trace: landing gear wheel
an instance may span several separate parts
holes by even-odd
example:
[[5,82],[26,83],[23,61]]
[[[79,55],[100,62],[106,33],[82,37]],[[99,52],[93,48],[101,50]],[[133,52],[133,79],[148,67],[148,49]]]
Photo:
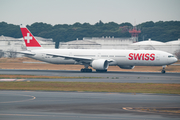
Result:
[[107,72],[107,70],[96,70],[96,72]]
[[81,72],[92,72],[92,69],[81,69]]
[[160,72],[164,74],[164,73],[167,71],[163,70]]

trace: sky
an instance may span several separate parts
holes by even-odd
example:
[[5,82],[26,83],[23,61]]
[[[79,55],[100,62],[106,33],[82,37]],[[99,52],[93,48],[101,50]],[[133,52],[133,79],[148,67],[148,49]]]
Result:
[[10,24],[21,25],[19,24],[30,25],[36,22],[41,22],[53,25],[60,24],[73,24],[77,22],[84,23],[89,23],[93,25],[101,20],[103,23],[114,22],[120,24],[125,22],[129,22],[133,25],[137,25],[149,21],[157,22],[160,21],[180,21],[180,0],[0,0],[0,22],[4,21]]

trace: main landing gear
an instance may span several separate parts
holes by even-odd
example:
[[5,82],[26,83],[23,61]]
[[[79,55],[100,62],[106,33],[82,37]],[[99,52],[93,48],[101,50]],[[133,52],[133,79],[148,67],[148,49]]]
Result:
[[81,72],[92,72],[92,69],[84,68],[85,69],[81,69]]
[[96,72],[107,72],[107,70],[96,70]]
[[84,67],[86,68],[81,69],[81,72],[92,72],[92,69],[87,68],[90,66],[88,64],[84,64]]
[[[84,67],[83,69],[82,67],[81,72],[92,72],[92,69],[87,68],[90,66],[86,64],[84,64],[85,69]],[[107,70],[100,70],[96,69],[96,72],[102,72],[100,73],[104,72],[107,72]]]
[[[84,68],[85,69],[81,69],[81,72],[92,72],[92,69]],[[100,73],[104,72],[107,72],[107,70],[96,70],[96,72],[102,72]]]
[[164,73],[162,74],[166,73],[165,69],[166,65],[162,66],[163,68],[161,72],[162,73]]

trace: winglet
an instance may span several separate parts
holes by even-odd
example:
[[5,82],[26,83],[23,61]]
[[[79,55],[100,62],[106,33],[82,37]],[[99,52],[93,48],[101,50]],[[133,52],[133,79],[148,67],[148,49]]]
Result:
[[25,26],[21,24],[20,27],[23,37],[25,44],[28,50],[37,49],[42,48],[38,41],[36,39],[32,34],[26,27],[27,26]]

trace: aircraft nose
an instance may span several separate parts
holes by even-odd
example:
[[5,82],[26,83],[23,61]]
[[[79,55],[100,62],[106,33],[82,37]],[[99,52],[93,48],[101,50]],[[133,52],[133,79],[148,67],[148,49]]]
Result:
[[168,57],[169,59],[168,60],[169,64],[172,64],[178,61],[177,56],[173,55],[169,55]]
[[175,54],[174,56],[174,61],[177,62],[178,60],[178,58]]
[[176,56],[175,58],[175,62],[179,61],[178,60]]

